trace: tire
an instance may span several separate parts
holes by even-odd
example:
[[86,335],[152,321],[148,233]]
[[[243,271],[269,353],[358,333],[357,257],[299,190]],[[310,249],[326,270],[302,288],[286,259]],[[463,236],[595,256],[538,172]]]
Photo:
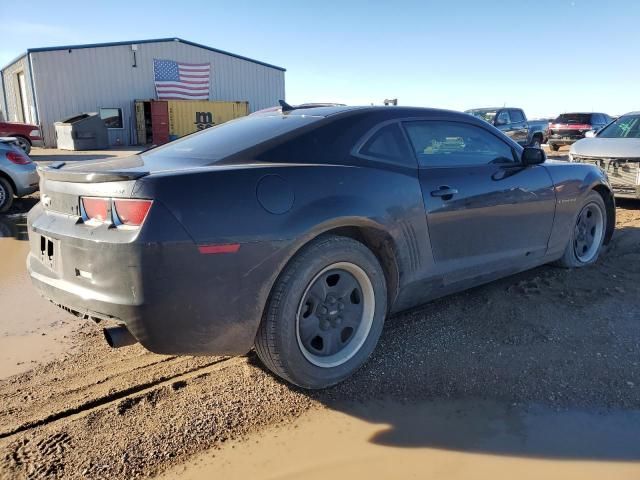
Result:
[[9,209],[13,203],[14,197],[14,192],[12,187],[8,180],[0,176],[0,213],[3,213],[9,210]]
[[17,136],[19,137],[15,137],[17,146],[23,150],[26,154],[29,154],[32,146],[31,142],[28,138]]
[[535,135],[532,139],[532,141],[530,145],[528,146],[536,148],[541,148],[542,141],[540,136],[539,135]]
[[300,387],[311,389],[321,389],[337,384],[353,374],[369,358],[379,339],[387,312],[387,289],[383,270],[374,254],[361,243],[349,238],[329,235],[320,237],[304,247],[289,263],[282,272],[273,289],[255,341],[257,355],[268,369],[278,376]]
[[559,151],[560,147],[559,145],[550,143],[548,145],[551,150],[555,152]]
[[563,256],[556,264],[566,268],[572,268],[583,267],[595,263],[602,250],[603,241],[606,233],[607,217],[605,204],[601,196],[596,191],[591,191],[588,195],[574,218],[569,240]]

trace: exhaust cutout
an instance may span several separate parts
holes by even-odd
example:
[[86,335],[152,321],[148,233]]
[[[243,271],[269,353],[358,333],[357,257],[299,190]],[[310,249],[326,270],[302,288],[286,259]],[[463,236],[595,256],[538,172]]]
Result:
[[119,326],[113,327],[104,328],[103,331],[106,340],[109,346],[113,348],[119,348],[127,346],[132,345],[138,342],[125,326]]

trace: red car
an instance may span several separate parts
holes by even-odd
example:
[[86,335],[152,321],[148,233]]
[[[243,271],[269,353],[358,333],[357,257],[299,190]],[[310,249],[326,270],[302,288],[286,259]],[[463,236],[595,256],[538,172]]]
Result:
[[28,154],[30,152],[32,145],[42,146],[42,140],[40,128],[38,125],[14,122],[0,122],[0,137],[15,137],[17,145]]

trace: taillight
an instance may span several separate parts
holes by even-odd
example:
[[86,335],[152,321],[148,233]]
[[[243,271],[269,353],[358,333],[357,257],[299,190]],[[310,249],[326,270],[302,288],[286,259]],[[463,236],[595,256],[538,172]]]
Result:
[[114,199],[114,203],[115,213],[121,224],[131,226],[140,226],[144,221],[149,211],[152,204],[152,200],[126,199]]
[[92,220],[104,222],[108,219],[108,214],[109,199],[94,197],[82,197],[81,199],[84,212],[85,220]]
[[24,165],[32,163],[32,160],[25,154],[21,152],[17,151],[8,151],[6,154],[6,158],[13,163],[20,165]]

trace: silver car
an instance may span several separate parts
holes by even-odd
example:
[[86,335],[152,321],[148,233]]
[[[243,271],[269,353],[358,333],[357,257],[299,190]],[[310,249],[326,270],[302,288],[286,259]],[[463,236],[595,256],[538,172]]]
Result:
[[622,116],[599,131],[575,143],[570,148],[569,161],[596,164],[606,172],[612,185],[615,195],[620,197],[635,198],[640,198],[640,112],[632,112]]
[[14,200],[14,196],[19,197],[30,194],[38,190],[39,177],[35,165],[26,153],[17,146],[14,138],[6,137],[0,139],[0,213],[5,212],[10,208]]

